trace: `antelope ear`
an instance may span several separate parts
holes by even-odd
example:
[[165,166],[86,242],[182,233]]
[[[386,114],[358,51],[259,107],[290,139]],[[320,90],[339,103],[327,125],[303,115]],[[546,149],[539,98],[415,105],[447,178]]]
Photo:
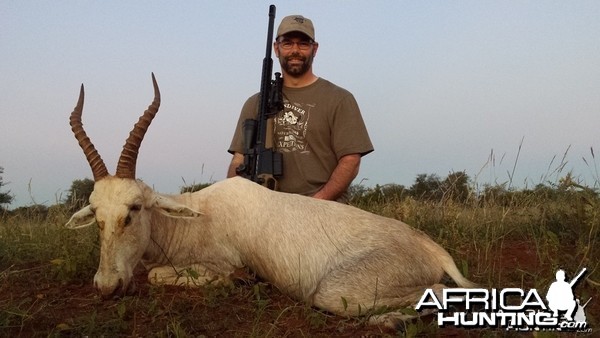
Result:
[[172,199],[164,196],[155,195],[154,201],[152,207],[157,208],[158,211],[167,216],[172,217],[198,217],[204,214],[194,210],[190,208],[183,204],[179,203]]
[[95,214],[91,209],[90,205],[88,205],[76,212],[64,226],[71,229],[78,229],[82,228],[87,227],[95,223]]

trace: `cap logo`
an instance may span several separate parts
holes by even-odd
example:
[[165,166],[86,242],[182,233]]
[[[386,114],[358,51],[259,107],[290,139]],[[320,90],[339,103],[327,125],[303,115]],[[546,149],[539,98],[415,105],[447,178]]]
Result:
[[299,24],[303,24],[305,20],[303,17],[295,17],[294,20]]

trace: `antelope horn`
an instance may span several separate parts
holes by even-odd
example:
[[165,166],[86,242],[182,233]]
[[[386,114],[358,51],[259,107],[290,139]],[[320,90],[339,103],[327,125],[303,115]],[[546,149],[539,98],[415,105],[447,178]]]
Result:
[[146,132],[152,120],[158,111],[160,104],[160,92],[154,75],[152,72],[152,78],[154,90],[154,99],[152,103],[139,119],[130,133],[120,156],[115,176],[122,178],[128,178],[135,179],[136,162],[139,148]]
[[82,114],[84,98],[84,87],[82,83],[79,98],[76,106],[70,116],[70,125],[75,137],[83,151],[92,170],[95,181],[98,181],[109,174],[102,159],[84,130],[81,118]]

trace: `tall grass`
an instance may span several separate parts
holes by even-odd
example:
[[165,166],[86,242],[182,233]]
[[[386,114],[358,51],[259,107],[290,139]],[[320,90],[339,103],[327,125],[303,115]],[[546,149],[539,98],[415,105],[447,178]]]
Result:
[[519,250],[530,248],[536,255],[518,257],[518,253],[512,253],[525,264],[536,271],[523,272],[524,274],[539,273],[550,279],[557,267],[567,268],[571,271],[586,267],[595,273],[587,276],[598,278],[598,265],[600,261],[599,231],[600,223],[600,202],[598,195],[582,191],[568,191],[556,192],[549,196],[547,191],[539,190],[523,193],[514,193],[504,201],[472,201],[465,203],[457,203],[451,200],[442,202],[418,201],[410,197],[386,205],[377,211],[406,222],[424,231],[449,250],[455,258],[461,258],[469,268],[473,278],[487,285],[506,286],[513,281],[504,279],[506,267],[499,266],[499,254],[512,246],[519,245]]
[[0,220],[0,271],[5,270],[5,274],[10,273],[14,266],[32,265],[32,269],[40,268],[46,265],[51,267],[50,271],[58,280],[67,281],[77,278],[83,278],[88,279],[91,272],[95,271],[99,250],[97,229],[92,227],[81,231],[71,231],[63,227],[68,219],[67,210],[59,205],[53,207],[46,213],[39,213],[35,211],[15,214],[4,214]]

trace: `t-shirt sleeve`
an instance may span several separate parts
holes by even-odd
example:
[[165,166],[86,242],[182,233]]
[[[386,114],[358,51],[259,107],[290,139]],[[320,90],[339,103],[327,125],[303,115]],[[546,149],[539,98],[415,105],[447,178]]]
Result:
[[373,151],[374,149],[358,105],[354,97],[351,93],[347,93],[347,95],[343,96],[337,106],[333,117],[332,130],[331,129],[332,136],[333,148],[338,159],[346,155],[353,154],[359,154],[363,156]]

